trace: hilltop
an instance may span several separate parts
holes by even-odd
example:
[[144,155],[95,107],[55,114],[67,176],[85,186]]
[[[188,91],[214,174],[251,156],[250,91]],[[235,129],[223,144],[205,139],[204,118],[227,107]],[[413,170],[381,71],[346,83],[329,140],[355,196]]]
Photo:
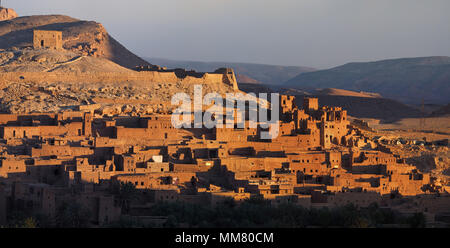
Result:
[[436,103],[447,104],[449,100],[450,90],[450,57],[422,57],[418,58],[406,58],[360,63],[350,63],[330,69],[311,72],[303,73],[289,80],[284,84],[286,87],[305,88],[309,87],[316,88],[337,88],[346,90],[375,92],[381,94],[382,96],[399,100],[405,103],[420,103],[423,98],[426,103]]
[[[172,72],[161,73],[156,71],[140,72],[129,69],[141,65],[151,65],[132,53],[111,37],[103,26],[96,22],[79,20],[71,17],[60,15],[40,15],[14,18],[10,20],[0,22],[0,112],[20,114],[31,113],[49,113],[90,109],[106,115],[125,114],[133,115],[155,113],[161,112],[166,113],[170,111],[170,101],[173,94],[180,92],[184,92],[192,95],[194,85],[202,84],[204,93],[216,92],[221,93],[233,92],[235,88],[223,82],[224,73],[211,73],[203,77],[187,76],[179,76]],[[57,46],[43,46],[45,41],[41,40],[41,47],[33,43],[33,30],[62,31],[62,42],[56,40]],[[51,38],[57,39],[59,33],[47,33]]]
[[244,63],[222,62],[209,62],[187,61],[182,61],[157,58],[145,58],[149,63],[156,64],[170,68],[184,68],[199,71],[212,71],[217,68],[226,67],[233,68],[238,78],[238,82],[243,83],[260,84],[279,85],[293,77],[302,73],[307,72],[315,71],[315,69],[310,67],[290,66],[268,65],[262,64]]
[[124,67],[133,68],[138,65],[147,65],[148,63],[128,50],[117,41],[109,35],[105,28],[99,23],[92,21],[85,21],[62,15],[38,15],[34,16],[28,16],[15,18],[11,20],[0,22],[0,49],[8,50],[9,49],[23,49],[28,47],[32,47],[33,33],[34,29],[63,31],[63,48],[80,56],[87,56],[106,59],[110,60]]
[[88,56],[81,56],[74,52],[65,50],[60,51],[45,49],[36,50],[28,48],[25,49],[9,51],[0,51],[0,72],[51,72],[74,73],[115,72],[130,73],[132,71],[117,64],[105,58]]

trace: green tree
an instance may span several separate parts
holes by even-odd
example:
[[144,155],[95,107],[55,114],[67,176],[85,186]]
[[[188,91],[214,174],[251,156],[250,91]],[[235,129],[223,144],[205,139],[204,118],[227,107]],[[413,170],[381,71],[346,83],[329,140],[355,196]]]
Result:
[[178,226],[178,222],[176,217],[174,215],[170,215],[167,220],[164,224],[163,226],[169,228],[174,228]]
[[25,228],[37,228],[38,226],[37,221],[32,217],[28,217],[30,218],[26,218],[23,223],[22,227]]
[[65,202],[59,206],[56,212],[55,222],[57,227],[68,228],[82,228],[89,227],[90,221],[91,215],[92,217],[91,211],[80,204],[76,202],[69,203]]
[[406,222],[413,228],[425,228],[426,226],[426,219],[424,214],[422,213],[415,213],[414,215],[408,218]]
[[129,182],[125,183],[121,182],[117,191],[116,192],[119,202],[120,202],[122,214],[128,214],[130,210],[130,206],[132,201],[137,199],[138,197],[138,191],[133,183]]

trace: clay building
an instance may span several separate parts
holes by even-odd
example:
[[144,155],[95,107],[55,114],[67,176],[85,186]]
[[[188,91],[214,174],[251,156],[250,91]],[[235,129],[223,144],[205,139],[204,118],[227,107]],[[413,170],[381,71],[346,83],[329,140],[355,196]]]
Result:
[[[439,193],[443,203],[435,206],[430,203],[435,195],[430,189],[433,181],[429,174],[419,172],[416,168],[368,138],[347,120],[347,112],[340,108],[324,106],[320,108],[317,98],[305,98],[303,107],[295,106],[295,96],[280,96],[281,103],[279,127],[280,135],[272,140],[259,140],[261,127],[250,127],[248,119],[244,128],[186,129],[177,129],[172,126],[170,114],[139,116],[119,116],[107,117],[83,110],[56,114],[0,115],[0,225],[14,208],[20,208],[32,213],[44,214],[51,217],[63,202],[76,201],[92,213],[90,222],[94,225],[107,225],[119,219],[123,212],[144,213],[147,205],[162,201],[177,202],[181,201],[199,203],[213,206],[227,199],[233,199],[238,202],[257,195],[269,200],[273,204],[291,203],[309,207],[327,206],[332,207],[353,203],[364,207],[375,201],[390,206],[390,195],[400,195],[406,197],[421,196],[421,204],[436,213],[444,212],[448,196],[444,186]],[[125,184],[132,185],[137,191],[138,197],[128,206],[120,202],[120,194],[113,190]]]
[[33,48],[36,49],[50,49],[59,50],[63,49],[62,35],[61,31],[38,30],[37,30],[33,30]]
[[189,70],[179,68],[173,69],[167,69],[166,67],[162,67],[157,65],[148,65],[144,66],[138,66],[134,69],[137,71],[146,71],[157,72],[167,74],[173,73],[179,80],[184,79],[188,77],[194,78],[215,79],[220,79],[211,81],[220,81],[220,82],[230,86],[237,91],[238,87],[237,81],[234,70],[231,68],[220,68],[212,72],[198,72],[194,70]]

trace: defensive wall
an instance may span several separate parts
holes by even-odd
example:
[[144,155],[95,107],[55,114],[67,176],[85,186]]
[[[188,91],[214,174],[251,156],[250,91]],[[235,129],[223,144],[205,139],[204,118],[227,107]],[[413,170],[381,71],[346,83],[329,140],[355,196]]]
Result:
[[184,78],[180,78],[173,72],[160,72],[150,71],[134,72],[130,71],[129,73],[112,73],[108,72],[84,73],[69,73],[47,72],[6,72],[0,74],[0,83],[23,81],[34,83],[52,83],[56,82],[71,83],[107,83],[130,82],[147,82],[170,83],[174,83],[181,82],[187,84],[225,84],[231,87],[235,87],[229,84],[226,74],[213,74],[205,73],[203,77],[200,78],[192,76],[187,76]]

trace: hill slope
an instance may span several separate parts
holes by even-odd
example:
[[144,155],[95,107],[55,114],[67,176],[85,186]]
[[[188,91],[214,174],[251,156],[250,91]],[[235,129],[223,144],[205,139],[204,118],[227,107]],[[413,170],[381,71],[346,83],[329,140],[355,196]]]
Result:
[[[337,95],[311,95],[319,98],[319,104],[322,106],[330,106],[341,107],[349,112],[347,113],[353,117],[362,118],[369,118],[380,119],[386,121],[395,121],[399,119],[420,117],[421,115],[420,111],[392,99],[368,97],[343,96]],[[303,96],[297,96],[297,104],[302,104],[303,100]]]
[[375,92],[389,98],[394,98],[406,103],[417,103],[424,99],[426,103],[448,103],[450,92],[450,57],[423,57],[419,58],[410,58],[387,60],[363,63],[350,63],[330,69],[300,74],[283,84],[288,87],[305,88],[311,87],[320,88],[338,88],[347,90]]
[[240,78],[242,83],[256,83],[260,82],[264,84],[275,85],[279,85],[293,77],[301,73],[314,71],[315,69],[306,67],[290,66],[284,66],[270,65],[246,63],[216,62],[181,61],[156,58],[145,58],[149,63],[172,68],[183,68],[206,72],[214,70],[221,67],[229,67],[234,69],[238,79]]
[[112,72],[129,73],[133,71],[123,67],[105,58],[88,56],[80,56],[73,52],[65,50],[59,51],[46,49],[36,50],[27,48],[15,51],[0,51],[0,72],[62,72],[66,73],[70,72],[77,73],[92,72],[90,73],[101,72]]
[[96,22],[90,21],[83,21],[63,15],[39,15],[35,16],[30,16],[20,17],[7,21],[0,22],[0,49],[10,49],[14,47],[21,48],[32,46],[33,34],[34,29],[63,31],[63,47],[68,50],[74,52],[79,55],[90,56],[108,59],[120,65],[128,68],[132,68],[138,65],[146,65],[148,63],[132,53],[110,36],[102,25]]
[[450,116],[450,104],[446,104],[448,105],[444,106],[441,108],[435,111],[430,115],[433,116]]

